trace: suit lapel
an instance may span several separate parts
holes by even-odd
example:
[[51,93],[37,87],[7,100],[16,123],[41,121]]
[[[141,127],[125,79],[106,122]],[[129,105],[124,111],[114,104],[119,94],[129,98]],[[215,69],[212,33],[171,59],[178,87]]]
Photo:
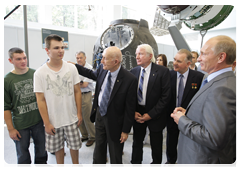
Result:
[[108,71],[107,70],[103,70],[103,68],[99,74],[98,83],[97,82],[98,87],[97,85],[97,91],[96,89],[97,94],[94,95],[98,96],[99,92],[100,93],[103,82]]
[[110,98],[108,104],[109,105],[114,97],[116,93],[121,85],[123,81],[124,73],[123,72],[123,68],[121,67],[118,74],[113,87]]
[[189,73],[187,79],[186,85],[185,86],[183,95],[182,100],[182,104],[184,100],[191,89],[192,87],[192,79],[193,81],[192,71],[193,70],[189,69]]
[[214,82],[218,81],[223,78],[226,77],[230,76],[234,76],[233,72],[229,71],[231,72],[226,72],[216,77],[209,82],[207,83],[200,89],[199,90],[194,96],[190,102],[186,110],[188,110],[192,103],[204,92],[209,88],[211,87]]
[[152,65],[149,77],[147,89],[146,96],[146,101],[149,101],[147,99],[149,96],[151,92],[151,91],[153,88],[157,75],[157,68],[156,68],[154,63],[152,63]]
[[171,71],[174,72],[171,74],[173,74],[172,79],[171,83],[172,81],[172,86],[173,92],[172,90],[173,95],[172,95],[174,99],[176,99],[177,89],[177,72],[175,71]]

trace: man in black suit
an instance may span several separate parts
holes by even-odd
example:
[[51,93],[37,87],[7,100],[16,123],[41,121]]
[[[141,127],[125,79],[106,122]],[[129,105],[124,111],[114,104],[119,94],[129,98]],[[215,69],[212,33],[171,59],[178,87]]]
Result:
[[162,144],[163,138],[162,131],[166,125],[166,107],[170,99],[170,89],[171,91],[170,82],[170,76],[169,71],[166,67],[154,64],[155,62],[154,54],[151,46],[147,44],[142,44],[137,47],[136,52],[136,59],[138,66],[132,69],[131,71],[138,79],[138,102],[136,102],[135,121],[133,127],[133,136],[132,157],[131,164],[141,164],[143,157],[143,142],[146,132],[146,128],[148,127],[150,131],[150,141],[152,153],[152,164],[161,164],[162,160]]
[[[185,49],[180,49],[177,53],[174,58],[173,67],[174,65],[174,70],[170,70],[171,78],[171,100],[169,104],[169,107],[167,121],[167,136],[166,145],[167,147],[166,152],[167,156],[167,160],[166,164],[175,164],[175,163],[177,159],[177,148],[179,132],[178,126],[170,115],[176,107],[181,107],[186,108],[191,100],[192,98],[199,89],[200,88],[202,79],[204,75],[200,72],[190,69],[189,66],[191,64],[192,56],[191,52]],[[181,82],[183,83],[183,87],[181,90]],[[182,82],[181,80],[181,75],[183,75],[182,80]]]
[[[110,159],[111,164],[121,164],[122,160],[123,146],[128,137],[128,134],[130,131],[134,121],[135,108],[137,87],[137,81],[136,77],[126,70],[121,66],[122,54],[119,48],[115,47],[109,47],[103,51],[103,57],[100,63],[102,63],[96,71],[89,70],[77,64],[76,64],[79,74],[80,74],[96,81],[95,95],[91,114],[90,118],[92,122],[95,122],[96,140],[94,152],[93,157],[93,164],[106,164],[107,143],[109,147]],[[108,98],[108,101],[104,101]],[[109,94],[109,97],[106,95]]]

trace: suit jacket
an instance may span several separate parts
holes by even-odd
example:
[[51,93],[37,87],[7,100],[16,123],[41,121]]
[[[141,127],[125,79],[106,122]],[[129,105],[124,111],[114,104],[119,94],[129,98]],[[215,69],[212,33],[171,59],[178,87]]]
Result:
[[[150,130],[156,132],[162,130],[166,125],[166,118],[167,114],[166,113],[166,109],[167,105],[170,100],[171,89],[170,84],[170,76],[169,69],[163,66],[155,65],[157,64],[152,63],[151,71],[149,77],[148,85],[146,95],[146,102],[145,107],[147,112],[152,119],[151,119],[145,123],[147,123]],[[141,67],[137,66],[130,71],[138,80],[141,71]],[[138,107],[137,106],[136,111],[138,111]]]
[[[186,109],[189,103],[193,97],[199,89],[201,85],[202,80],[204,75],[200,72],[189,69],[189,72],[185,86],[183,95],[182,100],[181,107],[185,108]],[[177,72],[173,70],[170,71],[171,77],[171,100],[169,104],[168,111],[169,115],[168,115],[170,118],[170,115],[176,107],[177,88]]]
[[[136,97],[137,93],[137,80],[131,73],[126,70],[121,66],[118,74],[113,88],[111,94],[108,104],[107,113],[106,112],[110,133],[111,139],[116,142],[119,142],[120,137],[122,132],[129,133],[133,124],[134,120],[135,110]],[[103,69],[102,63],[96,71],[91,70],[83,67],[77,64],[76,64],[79,74],[80,74],[96,81],[95,94],[93,105],[90,118],[91,122],[95,122],[96,113],[98,105],[98,97],[105,77],[108,71]]]
[[178,149],[178,163],[189,164],[207,164],[214,163],[212,164],[223,163],[232,163],[235,152],[236,144],[236,78],[231,70],[222,74],[216,77],[206,84],[198,91],[189,104],[186,111],[188,116],[182,116],[179,120],[178,126],[181,133],[180,133]]

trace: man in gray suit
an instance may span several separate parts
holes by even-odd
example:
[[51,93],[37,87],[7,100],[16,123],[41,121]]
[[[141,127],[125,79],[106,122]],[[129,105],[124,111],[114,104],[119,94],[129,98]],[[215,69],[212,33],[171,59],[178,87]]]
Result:
[[218,36],[212,38],[205,43],[201,50],[201,54],[197,61],[201,64],[201,69],[209,74],[207,78],[203,82],[202,86],[192,99],[189,104],[186,110],[180,107],[175,109],[171,116],[178,125],[180,132],[178,151],[178,164],[229,164],[235,162],[236,152],[236,78],[233,73],[231,66],[236,57],[236,43],[230,38],[226,36]]

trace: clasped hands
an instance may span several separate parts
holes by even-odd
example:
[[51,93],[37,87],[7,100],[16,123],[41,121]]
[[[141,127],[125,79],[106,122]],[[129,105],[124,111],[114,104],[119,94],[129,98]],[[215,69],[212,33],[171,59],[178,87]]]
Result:
[[135,112],[135,120],[139,123],[144,123],[146,121],[150,120],[151,118],[148,113],[146,113],[142,115],[138,112]]

